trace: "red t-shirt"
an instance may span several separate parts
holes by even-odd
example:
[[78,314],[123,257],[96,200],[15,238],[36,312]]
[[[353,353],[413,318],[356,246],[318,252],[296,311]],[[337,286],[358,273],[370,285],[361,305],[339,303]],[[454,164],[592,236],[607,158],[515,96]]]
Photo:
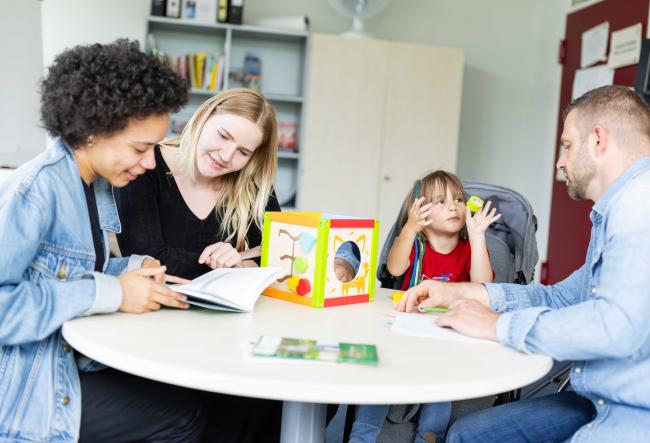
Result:
[[[435,251],[427,241],[422,266],[422,281],[429,279],[454,282],[466,282],[470,281],[471,256],[471,248],[468,240],[459,240],[455,248],[447,254],[443,254]],[[402,290],[407,290],[409,285],[414,266],[414,257],[415,249],[413,246],[409,258],[411,265],[404,275],[402,286]]]

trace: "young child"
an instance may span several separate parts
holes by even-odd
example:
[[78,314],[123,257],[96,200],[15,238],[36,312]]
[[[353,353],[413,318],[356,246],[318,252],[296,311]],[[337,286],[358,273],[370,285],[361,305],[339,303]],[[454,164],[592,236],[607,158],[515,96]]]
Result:
[[[408,198],[412,204],[401,216],[402,229],[391,248],[387,260],[387,268],[392,276],[403,276],[402,290],[406,290],[427,278],[453,282],[491,282],[494,274],[490,262],[485,239],[485,230],[501,216],[495,209],[490,210],[491,202],[487,202],[485,206],[473,215],[467,206],[464,188],[459,178],[451,173],[439,170],[429,174],[416,182]],[[419,443],[443,441],[451,411],[451,402],[421,404],[415,442]],[[389,410],[390,405],[362,405],[357,408],[357,413],[349,443],[375,442]]]

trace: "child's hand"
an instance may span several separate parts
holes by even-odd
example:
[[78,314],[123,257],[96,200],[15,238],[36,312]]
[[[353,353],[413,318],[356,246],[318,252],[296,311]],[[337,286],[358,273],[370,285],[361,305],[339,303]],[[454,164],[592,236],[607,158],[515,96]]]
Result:
[[491,201],[488,201],[481,210],[477,211],[472,217],[472,213],[468,207],[466,207],[466,226],[468,234],[471,238],[474,235],[483,235],[490,225],[501,217],[501,214],[496,214],[496,208],[493,208],[490,212]]
[[432,212],[433,203],[423,204],[426,198],[420,197],[412,204],[408,212],[408,219],[405,227],[415,234],[420,232],[427,226],[432,223],[432,220],[426,220]]

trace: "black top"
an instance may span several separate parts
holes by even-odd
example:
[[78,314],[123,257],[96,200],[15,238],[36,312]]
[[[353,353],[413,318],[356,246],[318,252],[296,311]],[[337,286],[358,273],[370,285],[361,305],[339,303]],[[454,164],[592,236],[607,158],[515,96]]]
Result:
[[[155,147],[156,167],[122,189],[115,189],[116,201],[122,225],[122,233],[117,237],[122,255],[140,254],[154,257],[167,267],[167,273],[189,279],[195,278],[211,270],[209,266],[197,263],[199,256],[208,245],[223,241],[225,236],[221,231],[221,215],[215,210],[205,219],[199,219],[187,206],[167,165],[163,158],[159,147]],[[249,248],[260,246],[262,238],[261,231],[253,221],[246,237]],[[280,206],[273,191],[266,205],[266,211],[280,211]]]
[[98,211],[95,198],[94,191],[92,184],[88,185],[82,180],[89,216],[94,248],[96,257],[95,264],[95,271],[102,272],[105,259],[102,237],[102,233],[100,225]]

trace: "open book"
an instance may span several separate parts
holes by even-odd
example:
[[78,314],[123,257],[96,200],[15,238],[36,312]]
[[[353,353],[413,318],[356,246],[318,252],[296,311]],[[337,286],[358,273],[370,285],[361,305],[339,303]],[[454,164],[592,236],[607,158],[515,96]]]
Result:
[[461,341],[491,345],[495,345],[499,343],[493,341],[468,337],[448,328],[444,328],[437,325],[436,321],[439,316],[434,314],[412,313],[407,313],[399,312],[392,323],[390,332],[400,335],[431,338],[446,340],[450,340]]
[[262,291],[281,275],[281,269],[272,267],[254,267],[252,268],[219,268],[211,271],[193,280],[188,284],[167,285],[173,290],[188,296],[187,303],[211,309],[238,312],[251,312]]

